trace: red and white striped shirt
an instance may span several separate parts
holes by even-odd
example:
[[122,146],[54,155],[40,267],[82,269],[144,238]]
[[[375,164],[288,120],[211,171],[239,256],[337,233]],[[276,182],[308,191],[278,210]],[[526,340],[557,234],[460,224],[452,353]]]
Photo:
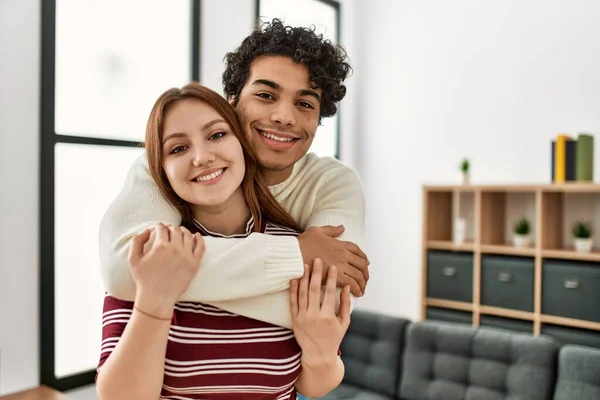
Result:
[[[196,399],[233,400],[243,399],[296,400],[297,396],[294,386],[301,370],[301,350],[295,339],[292,330],[234,314],[206,304],[195,302],[178,302],[175,308],[168,339],[163,386],[160,399],[171,400]],[[133,310],[133,302],[124,301],[107,295],[104,302],[101,354],[96,377],[122,335]],[[266,234],[279,235],[299,235],[291,229],[267,222],[261,231]],[[210,236],[225,236],[207,230],[197,222],[188,229]],[[226,237],[246,237],[253,232],[254,222],[251,217],[246,227],[246,233]]]

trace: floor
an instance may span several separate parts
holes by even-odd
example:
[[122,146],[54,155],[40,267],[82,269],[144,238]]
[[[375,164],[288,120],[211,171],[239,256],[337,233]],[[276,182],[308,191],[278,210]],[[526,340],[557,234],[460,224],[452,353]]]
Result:
[[66,392],[72,399],[77,400],[98,400],[97,393],[96,395],[95,385],[87,386]]

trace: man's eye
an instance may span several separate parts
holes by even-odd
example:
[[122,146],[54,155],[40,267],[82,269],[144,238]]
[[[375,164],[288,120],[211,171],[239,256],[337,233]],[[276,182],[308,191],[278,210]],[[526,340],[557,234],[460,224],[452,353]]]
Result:
[[255,94],[259,97],[265,99],[273,99],[275,98],[271,95],[267,93],[257,93],[259,94]]
[[181,152],[186,150],[187,148],[187,146],[185,146],[181,145],[174,148],[170,151],[170,154],[177,154]]
[[212,134],[209,138],[209,140],[217,140],[223,137],[228,133],[225,132],[219,132]]
[[299,102],[298,105],[304,108],[312,109],[314,108],[310,103],[304,102]]

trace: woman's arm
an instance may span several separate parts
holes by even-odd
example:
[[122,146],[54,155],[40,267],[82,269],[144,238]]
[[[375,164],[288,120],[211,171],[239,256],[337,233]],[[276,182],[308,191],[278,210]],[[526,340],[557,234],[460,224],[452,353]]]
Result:
[[[97,393],[100,400],[158,399],[161,392],[164,374],[165,357],[171,320],[167,313],[160,319],[148,316],[135,309],[131,310],[125,307],[118,308],[118,300],[109,297],[105,298],[105,308],[103,322],[105,326],[103,337],[103,354],[96,382]],[[140,309],[144,310],[144,300],[140,299],[134,303]],[[117,341],[116,346],[112,345]]]
[[302,350],[302,369],[296,384],[296,390],[301,394],[307,397],[321,397],[337,387],[342,381],[344,374],[344,365],[339,355],[340,344],[348,328],[350,321],[350,305],[349,288],[345,287],[341,293],[339,313],[335,313],[335,294],[337,275],[335,265],[329,268],[325,289],[321,302],[322,263],[319,258],[314,261],[310,279],[308,268],[300,281],[294,280],[291,285],[290,296],[290,305],[295,337]]
[[[168,335],[174,308],[177,300],[186,289],[199,264],[204,251],[204,242],[199,234],[192,235],[186,228],[157,225],[155,239],[151,246],[145,246],[150,237],[150,231],[146,230],[134,238],[128,258],[132,277],[136,287],[136,300],[130,307],[122,306],[124,302],[110,297],[105,298],[105,305],[111,298],[116,307],[105,306],[103,324],[106,328],[111,325],[115,326],[114,331],[103,331],[103,337],[109,336],[103,342],[101,364],[98,369],[97,388],[100,399],[105,400],[138,399],[155,399],[159,397],[162,386]],[[121,308],[117,305],[121,302]]]

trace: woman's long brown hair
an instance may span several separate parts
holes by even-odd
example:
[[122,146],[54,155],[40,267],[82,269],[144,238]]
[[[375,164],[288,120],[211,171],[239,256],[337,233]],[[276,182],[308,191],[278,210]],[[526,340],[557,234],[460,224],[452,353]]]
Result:
[[162,164],[163,154],[162,140],[165,116],[171,107],[178,102],[185,99],[194,99],[205,102],[217,111],[227,123],[242,146],[245,161],[246,171],[241,185],[245,200],[254,219],[254,230],[259,232],[264,222],[268,221],[300,231],[300,227],[274,197],[260,173],[256,155],[249,140],[243,131],[241,123],[234,109],[222,96],[210,89],[197,83],[193,82],[181,88],[172,88],[163,93],[155,102],[148,120],[145,141],[145,146],[150,172],[163,195],[180,213],[184,224],[189,224],[194,217],[192,205],[180,198],[175,192],[169,182]]

